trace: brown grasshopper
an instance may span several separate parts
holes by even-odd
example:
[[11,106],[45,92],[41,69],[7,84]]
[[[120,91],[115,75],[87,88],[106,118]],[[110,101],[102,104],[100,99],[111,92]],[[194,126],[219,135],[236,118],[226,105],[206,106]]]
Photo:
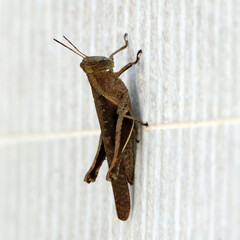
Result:
[[80,66],[87,75],[92,91],[101,131],[99,143],[96,155],[92,165],[86,175],[84,181],[88,183],[95,181],[103,161],[107,158],[109,169],[106,179],[111,182],[113,190],[118,218],[122,220],[127,220],[130,212],[130,196],[128,187],[128,183],[133,184],[134,176],[134,147],[133,130],[137,136],[137,127],[135,121],[145,126],[149,125],[132,116],[132,111],[130,99],[128,91],[125,85],[119,77],[124,72],[139,61],[139,55],[143,51],[139,50],[135,61],[127,64],[119,72],[113,72],[114,62],[113,56],[124,49],[128,46],[127,34],[124,34],[125,45],[120,48],[111,54],[109,58],[101,56],[88,56],[79,51],[64,35],[64,37],[74,48],[74,50],[55,39],[54,40],[83,58]]

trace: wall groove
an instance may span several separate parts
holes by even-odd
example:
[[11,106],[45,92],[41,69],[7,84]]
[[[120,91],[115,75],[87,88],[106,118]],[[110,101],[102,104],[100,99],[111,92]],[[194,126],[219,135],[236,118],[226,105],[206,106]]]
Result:
[[[23,142],[36,141],[41,141],[53,139],[72,138],[81,136],[85,136],[100,135],[100,130],[85,130],[65,132],[53,132],[40,134],[18,135],[8,135],[0,137],[0,145],[10,144]],[[205,121],[186,122],[180,123],[167,123],[155,125],[148,126],[147,128],[143,127],[141,131],[151,131],[168,129],[172,129],[193,128],[211,127],[215,126],[230,125],[240,125],[240,118],[231,118],[227,119],[217,119]]]

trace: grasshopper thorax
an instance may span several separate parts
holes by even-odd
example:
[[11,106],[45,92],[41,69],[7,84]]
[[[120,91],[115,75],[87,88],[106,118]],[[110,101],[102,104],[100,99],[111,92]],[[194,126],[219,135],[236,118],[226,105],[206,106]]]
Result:
[[87,57],[83,58],[82,62],[81,62],[80,66],[83,70],[84,72],[88,73],[92,73],[96,72],[109,70],[113,68],[114,64],[113,60],[112,60],[109,58],[101,56],[89,56],[91,57]]

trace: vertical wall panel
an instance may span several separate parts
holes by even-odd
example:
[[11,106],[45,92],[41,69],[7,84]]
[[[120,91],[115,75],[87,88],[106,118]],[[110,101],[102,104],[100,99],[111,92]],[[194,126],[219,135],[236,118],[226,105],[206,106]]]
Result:
[[[0,239],[15,240],[121,239],[143,240],[148,239],[230,239],[238,240],[240,236],[240,191],[240,59],[239,45],[240,35],[240,4],[239,0],[149,1],[145,0],[113,1],[102,0],[38,1],[23,0],[23,1],[0,1],[0,30],[1,34],[0,81]],[[122,222],[117,219],[111,186],[106,180],[107,162],[103,164],[96,182],[88,185],[82,181],[95,156],[100,132],[90,86],[86,76],[80,68],[81,58],[57,44],[51,39],[56,38],[62,41],[65,34],[84,54],[108,56],[124,44],[123,34],[128,33],[129,47],[114,57],[116,71],[129,62],[134,61],[138,50],[143,49],[140,62],[121,76],[130,93],[134,115],[150,123],[149,129],[140,127],[139,136],[140,142],[136,147],[135,183],[130,187],[132,208],[128,221]]]

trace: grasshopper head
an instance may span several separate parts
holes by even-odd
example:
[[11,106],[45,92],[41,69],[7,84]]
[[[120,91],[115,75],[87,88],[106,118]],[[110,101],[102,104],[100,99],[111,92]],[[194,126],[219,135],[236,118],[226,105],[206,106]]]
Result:
[[100,56],[89,56],[91,57],[87,57],[83,58],[82,62],[81,62],[80,66],[83,70],[84,72],[89,73],[97,72],[101,71],[105,71],[110,69],[113,68],[114,65],[113,60],[110,59],[106,57]]

